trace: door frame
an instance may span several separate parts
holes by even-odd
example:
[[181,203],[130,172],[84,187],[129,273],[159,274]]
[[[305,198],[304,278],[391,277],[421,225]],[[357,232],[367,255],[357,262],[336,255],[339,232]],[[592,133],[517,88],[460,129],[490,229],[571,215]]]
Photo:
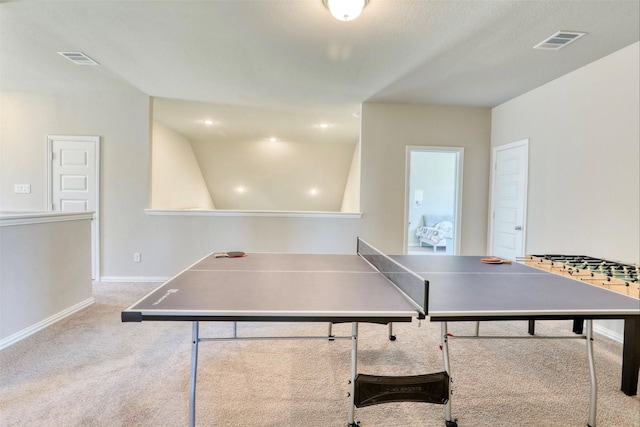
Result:
[[93,280],[100,281],[100,229],[100,156],[100,136],[79,136],[57,135],[47,135],[47,210],[53,211],[53,181],[52,177],[53,169],[52,165],[53,157],[53,143],[57,140],[61,140],[79,142],[85,142],[94,146],[95,150],[95,160],[94,164],[95,172],[95,209],[92,221],[92,272]]
[[529,139],[528,138],[493,147],[492,152],[490,172],[490,194],[489,229],[487,253],[493,254],[494,238],[495,206],[495,173],[497,166],[497,152],[517,148],[522,146],[526,147],[525,154],[525,180],[522,210],[523,208],[522,229],[522,244],[520,250],[521,257],[524,254],[526,246],[527,228],[527,212],[528,190],[529,149]]
[[405,163],[405,190],[404,213],[403,244],[403,253],[408,254],[408,240],[409,218],[410,213],[409,206],[411,201],[410,188],[411,166],[411,155],[412,151],[421,151],[450,152],[458,154],[457,173],[457,192],[454,209],[455,225],[455,238],[454,255],[458,255],[460,251],[462,228],[461,229],[462,218],[463,182],[464,160],[464,147],[444,146],[415,146],[406,146]]

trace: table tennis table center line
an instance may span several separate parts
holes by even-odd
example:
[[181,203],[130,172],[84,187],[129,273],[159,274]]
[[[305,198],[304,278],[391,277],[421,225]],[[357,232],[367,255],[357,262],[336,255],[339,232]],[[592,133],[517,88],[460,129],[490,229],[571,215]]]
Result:
[[320,273],[343,274],[341,273],[350,274],[379,274],[379,271],[347,271],[325,270],[251,270],[243,269],[245,270],[227,269],[190,269],[186,271],[215,272],[227,272],[250,273]]

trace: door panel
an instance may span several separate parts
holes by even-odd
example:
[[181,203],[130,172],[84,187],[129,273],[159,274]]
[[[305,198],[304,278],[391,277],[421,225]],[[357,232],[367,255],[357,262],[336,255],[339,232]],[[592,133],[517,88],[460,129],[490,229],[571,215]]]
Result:
[[493,209],[492,234],[490,253],[495,256],[513,260],[524,255],[526,210],[528,163],[528,141],[526,140],[494,148],[494,160],[492,202]]
[[95,186],[96,175],[95,166],[95,145],[83,141],[53,140],[52,149],[53,156],[52,161],[52,195],[53,210],[95,210],[96,191]]
[[99,137],[59,136],[48,136],[48,148],[50,157],[49,180],[49,202],[51,210],[58,211],[94,211],[94,217],[92,224],[92,240],[93,278],[97,280],[99,276]]

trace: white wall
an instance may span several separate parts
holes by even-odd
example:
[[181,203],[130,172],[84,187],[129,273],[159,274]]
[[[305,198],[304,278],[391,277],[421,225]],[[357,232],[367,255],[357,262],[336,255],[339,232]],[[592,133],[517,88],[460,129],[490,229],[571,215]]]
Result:
[[[347,143],[316,142],[281,140],[252,140],[224,142],[208,140],[196,140],[191,143],[201,171],[214,203],[218,209],[239,210],[318,211],[339,212],[352,160],[355,144]],[[317,189],[316,195],[311,193],[311,189]],[[242,187],[244,191],[238,192],[237,187]]]
[[360,176],[361,172],[360,161],[360,150],[361,144],[359,143],[355,146],[352,159],[342,201],[340,212],[360,212]]
[[[640,43],[636,43],[497,107],[492,110],[492,147],[529,137],[529,178],[526,253],[556,253],[589,255],[632,263],[640,263],[640,134]],[[615,339],[622,340],[623,322],[618,320],[604,320],[595,322],[594,329]]]
[[484,108],[474,108],[364,103],[362,110],[362,179],[361,207],[365,229],[363,238],[384,251],[394,253],[404,252],[405,212],[406,146],[445,146],[466,148],[463,175],[463,193],[461,211],[462,223],[461,230],[461,255],[486,254],[486,241],[490,148],[491,110]]
[[152,143],[151,195],[150,208],[155,209],[216,209],[203,177],[189,140],[158,122],[153,121]]
[[492,110],[492,146],[497,146],[529,137],[529,178],[526,253],[550,253],[583,254],[634,263],[640,263],[640,172],[639,160],[640,133],[639,43],[634,44],[497,107]]

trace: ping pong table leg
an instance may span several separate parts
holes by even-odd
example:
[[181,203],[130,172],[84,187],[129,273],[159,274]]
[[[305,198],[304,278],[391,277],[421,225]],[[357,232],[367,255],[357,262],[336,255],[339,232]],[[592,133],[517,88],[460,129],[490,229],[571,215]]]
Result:
[[590,375],[590,397],[589,414],[588,427],[596,427],[597,396],[597,383],[594,360],[593,349],[593,328],[592,326],[593,320],[588,318],[585,322],[586,329],[587,351]]
[[[441,344],[443,355],[444,368],[449,376],[449,380],[451,383],[451,373],[449,356],[448,345],[448,337],[447,322],[441,322]],[[449,396],[444,408],[445,414],[445,423],[446,427],[457,427],[457,420],[452,417],[451,410],[451,387],[449,387]]]
[[195,427],[195,413],[196,391],[196,378],[198,354],[199,334],[199,321],[193,321],[192,328],[192,360],[189,395],[189,423],[190,427]]
[[357,372],[357,346],[358,326],[358,322],[353,322],[352,325],[351,339],[352,343],[351,362],[351,374],[350,383],[349,402],[348,425],[350,427],[357,427],[359,424],[354,421],[355,395],[355,384]]

